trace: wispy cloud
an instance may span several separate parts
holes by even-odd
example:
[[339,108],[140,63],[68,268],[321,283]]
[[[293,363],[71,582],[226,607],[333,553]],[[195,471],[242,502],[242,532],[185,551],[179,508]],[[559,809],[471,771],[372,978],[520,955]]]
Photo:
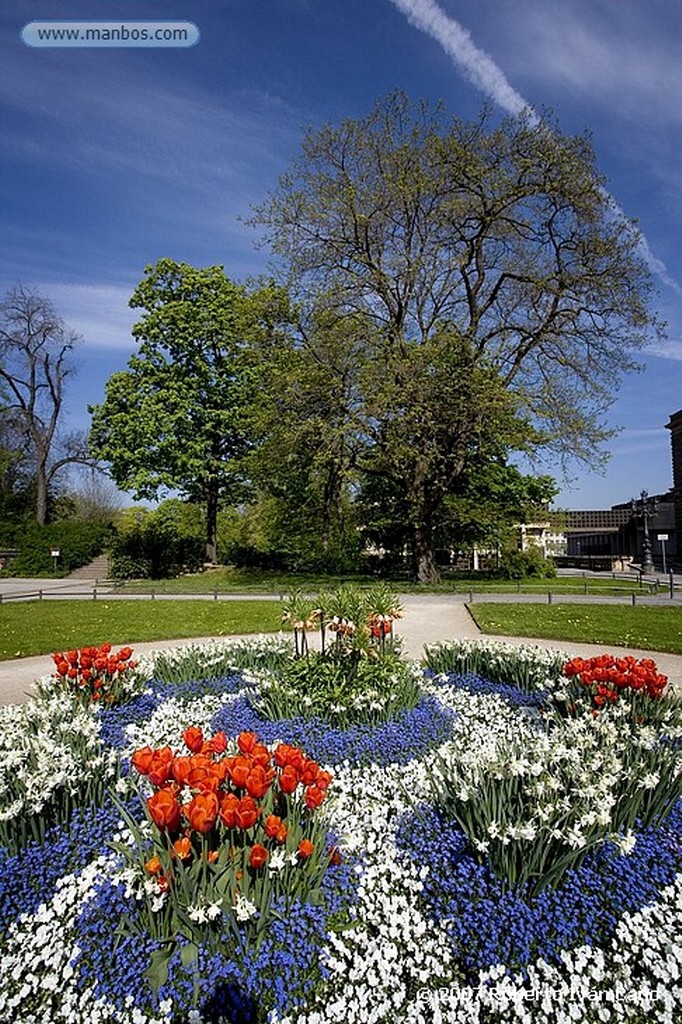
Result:
[[39,293],[49,296],[57,311],[68,327],[80,334],[87,348],[133,351],[136,344],[131,335],[132,327],[140,312],[129,308],[128,303],[135,286],[125,287],[101,284],[85,285],[56,282],[42,282],[34,286]]
[[682,362],[682,340],[670,339],[650,346],[647,350],[647,353],[660,358],[665,359]]
[[[254,251],[255,231],[241,220],[275,183],[299,145],[301,124],[308,114],[273,94],[244,85],[225,94],[206,89],[199,77],[174,77],[165,70],[121,53],[109,62],[88,51],[65,57],[63,53],[40,53],[40,74],[28,73],[26,52],[7,46],[3,61],[0,95],[9,115],[2,156],[40,181],[69,180],[68,194],[56,193],[58,207],[73,209],[73,219],[56,217],[65,239],[55,238],[49,245],[32,245],[30,217],[5,230],[6,267],[0,264],[0,275],[12,282],[16,274],[25,280],[70,279],[86,259],[99,281],[111,274],[116,281],[141,274],[144,264],[166,255],[204,265],[225,262],[229,275],[240,278],[263,271],[266,257]],[[13,230],[11,250],[6,231]],[[83,219],[91,226],[83,232]]]
[[[526,44],[521,51],[517,46],[509,56],[519,74],[539,80],[545,84],[554,83],[576,94],[589,95],[590,101],[638,122],[643,115],[649,121],[681,124],[682,120],[682,64],[679,58],[679,15],[675,15],[677,24],[666,22],[665,11],[660,9],[652,17],[652,9],[644,5],[605,0],[598,4],[563,0],[562,4],[526,3],[523,9],[523,33]],[[506,11],[507,25],[516,17],[516,11]]]
[[[513,115],[525,113],[538,124],[539,120],[532,107],[510,84],[502,71],[489,55],[475,45],[469,32],[457,21],[446,14],[434,0],[390,0],[408,19],[410,23],[436,40],[450,57],[458,70],[477,88],[504,110]],[[642,257],[653,273],[657,275],[664,284],[682,295],[682,287],[672,278],[663,262],[654,255],[644,235],[639,232],[639,246]],[[615,201],[610,197],[614,211],[623,212]]]
[[664,262],[657,257],[653,253],[645,236],[640,231],[639,236],[639,245],[642,256],[649,267],[660,279],[666,285],[673,290],[679,295],[682,295],[682,287],[670,274]]
[[660,458],[669,459],[670,434],[665,428],[650,428],[652,429],[624,430],[612,443],[612,458],[621,458],[625,456],[653,454]]
[[[213,93],[189,77],[175,78],[156,66],[151,77],[148,66],[121,53],[114,62],[102,62],[101,55],[83,52],[66,62],[62,54],[41,53],[40,75],[26,73],[26,54],[9,47],[4,55],[0,95],[12,114],[2,154],[48,179],[56,172],[70,175],[72,192],[78,193],[82,181],[84,200],[77,209],[93,203],[95,217],[109,203],[120,232],[115,251],[99,253],[99,266],[141,270],[144,263],[164,255],[205,263],[229,262],[235,277],[262,270],[264,259],[254,253],[255,232],[240,220],[273,187],[299,145],[301,124],[307,115],[273,94],[243,87],[226,95]],[[160,249],[138,256],[144,229]],[[130,223],[129,236],[120,238],[123,223]],[[100,239],[95,235],[85,241],[94,248]],[[58,262],[55,258],[47,272],[52,277]]]
[[152,88],[145,72],[131,64],[124,74],[118,64],[106,71],[88,55],[79,55],[79,74],[62,61],[44,60],[40,76],[26,76],[25,64],[11,51],[3,69],[2,99],[33,127],[31,145],[26,144],[26,132],[9,134],[6,141],[17,154],[36,162],[56,163],[91,174],[94,167],[113,175],[125,171],[192,192],[213,195],[218,186],[224,196],[236,190],[243,191],[246,183],[277,174],[300,139],[300,113],[278,99],[253,92],[218,98],[186,81],[165,80],[157,72]]

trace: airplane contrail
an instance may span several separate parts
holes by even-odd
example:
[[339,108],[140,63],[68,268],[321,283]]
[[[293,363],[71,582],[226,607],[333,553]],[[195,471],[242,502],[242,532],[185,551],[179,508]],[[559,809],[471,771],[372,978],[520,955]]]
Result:
[[391,0],[413,25],[439,42],[452,61],[474,86],[487,95],[504,110],[514,116],[524,112],[536,122],[540,120],[525,99],[510,85],[503,72],[487,54],[475,45],[469,32],[442,10],[434,0]]
[[[407,18],[411,24],[438,42],[460,72],[478,89],[509,114],[516,116],[523,112],[532,124],[541,124],[540,118],[529,103],[513,88],[500,68],[486,53],[475,45],[469,32],[454,19],[445,13],[434,0],[390,0]],[[670,276],[666,266],[652,251],[644,235],[639,231],[639,252],[652,272],[666,285],[678,294],[682,294],[682,286]],[[609,196],[614,210],[625,215],[613,198]]]

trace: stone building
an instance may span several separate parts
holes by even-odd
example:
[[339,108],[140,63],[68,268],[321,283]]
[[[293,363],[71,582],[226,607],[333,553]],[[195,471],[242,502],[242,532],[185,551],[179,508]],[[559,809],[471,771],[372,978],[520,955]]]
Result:
[[[522,549],[533,545],[541,549],[546,556],[555,558],[557,564],[605,569],[625,569],[632,563],[641,563],[644,534],[641,516],[633,516],[632,505],[629,499],[608,509],[576,510],[549,513],[540,520],[520,527],[519,545]],[[667,493],[648,496],[654,511],[648,522],[653,560],[658,568],[674,566],[679,572],[682,568],[682,408],[671,415],[667,427],[671,433],[673,486]]]
[[670,419],[666,426],[671,432],[673,483],[672,491],[673,497],[676,544],[674,550],[674,559],[677,563],[682,562],[682,409],[671,415]]

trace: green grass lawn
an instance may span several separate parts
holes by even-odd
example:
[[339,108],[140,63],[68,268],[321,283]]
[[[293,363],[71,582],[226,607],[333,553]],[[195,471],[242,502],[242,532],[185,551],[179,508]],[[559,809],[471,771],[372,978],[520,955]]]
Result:
[[550,639],[628,647],[682,654],[682,607],[587,605],[563,605],[475,603],[469,609],[478,625],[485,633],[492,634]]
[[225,636],[243,633],[273,632],[281,628],[281,610],[278,602],[253,600],[216,602],[193,600],[158,601],[126,600],[107,601],[103,600],[52,600],[21,602],[0,605],[0,660],[36,655],[109,641],[114,644],[209,636]]
[[[215,569],[171,579],[136,581],[120,585],[119,592],[149,594],[152,589],[157,593],[189,594],[196,593],[211,593],[217,588],[220,593],[254,593],[287,594],[296,589],[314,593],[349,582],[361,587],[371,587],[377,580],[369,576],[328,576],[316,574],[294,574],[265,570],[229,567]],[[602,577],[557,577],[552,579],[515,581],[471,579],[444,579],[440,584],[430,585],[417,584],[407,577],[396,577],[387,581],[397,591],[407,593],[465,593],[472,589],[476,592],[523,593],[546,593],[548,589],[564,593],[617,593],[630,594],[633,590],[639,592],[638,583],[633,580],[614,579],[606,574]],[[643,592],[649,592],[645,584]]]

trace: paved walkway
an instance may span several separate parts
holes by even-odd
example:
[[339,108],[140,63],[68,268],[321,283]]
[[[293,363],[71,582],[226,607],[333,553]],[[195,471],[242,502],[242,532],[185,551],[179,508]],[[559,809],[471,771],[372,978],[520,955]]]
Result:
[[[398,633],[402,636],[404,655],[416,659],[422,656],[424,644],[455,638],[475,638],[483,636],[466,609],[464,595],[418,595],[411,594],[401,596],[404,612],[403,618],[397,623]],[[52,672],[51,658],[46,655],[9,661],[0,662],[0,704],[23,703],[31,694],[35,680]],[[682,691],[682,656],[618,647],[618,653],[630,654],[638,658],[651,657],[657,662],[660,671],[667,675],[672,683]],[[605,645],[579,644],[528,638],[492,637],[485,638],[517,644],[536,644],[544,648],[559,648],[571,655],[588,656],[606,651]],[[159,641],[151,643],[130,643],[136,655],[192,642],[220,641],[226,639],[205,637],[192,640]]]

